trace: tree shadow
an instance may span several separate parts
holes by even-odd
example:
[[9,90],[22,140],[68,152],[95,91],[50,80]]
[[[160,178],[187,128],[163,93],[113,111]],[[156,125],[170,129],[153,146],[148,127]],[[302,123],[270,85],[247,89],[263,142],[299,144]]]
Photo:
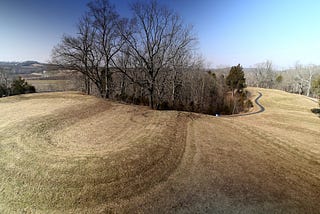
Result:
[[320,108],[314,108],[310,110],[312,111],[311,112],[317,115],[317,117],[318,115],[320,119]]

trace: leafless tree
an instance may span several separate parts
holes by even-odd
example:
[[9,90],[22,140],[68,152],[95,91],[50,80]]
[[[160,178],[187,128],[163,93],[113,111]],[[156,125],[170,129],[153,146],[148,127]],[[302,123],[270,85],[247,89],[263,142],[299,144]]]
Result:
[[57,62],[80,72],[85,76],[87,91],[90,94],[90,81],[94,83],[98,90],[101,97],[108,98],[111,92],[112,76],[111,65],[113,57],[117,54],[121,47],[121,43],[119,43],[119,35],[116,26],[117,26],[118,16],[113,6],[109,4],[108,0],[94,0],[88,4],[89,11],[80,19],[78,26],[78,34],[76,37],[70,36],[64,36],[60,44],[55,47],[53,51],[53,59]]
[[[312,79],[316,72],[316,71],[320,69],[318,67],[314,65],[310,65],[304,66],[301,64],[299,64],[298,61],[295,65],[295,80],[299,87],[299,94],[305,94],[306,96],[310,96],[310,94],[312,87]],[[305,93],[303,92],[306,91]]]
[[9,85],[9,79],[8,74],[5,70],[5,69],[0,68],[0,84],[2,84],[6,86],[7,88]]
[[256,64],[254,74],[255,74],[256,84],[257,87],[268,88],[272,88],[274,84],[275,74],[273,68],[272,61],[268,60],[267,61],[260,63]]
[[192,33],[192,28],[185,25],[179,16],[167,8],[160,5],[155,0],[144,4],[136,3],[132,5],[133,19],[121,19],[111,4],[106,0],[93,0],[88,5],[88,10],[78,23],[78,32],[76,36],[64,36],[61,42],[53,49],[53,60],[70,69],[75,70],[83,74],[88,94],[93,84],[101,97],[119,99],[137,104],[149,104],[151,108],[164,109],[175,109],[214,114],[220,112],[232,113],[224,110],[226,105],[227,89],[224,76],[217,77],[214,73],[206,72],[203,68],[203,61],[195,49],[196,40]]
[[0,97],[4,96],[8,96],[9,94],[10,81],[8,76],[8,72],[5,69],[1,68],[0,69]]
[[130,27],[124,29],[130,29],[130,31],[122,32],[122,37],[129,49],[129,53],[134,57],[140,70],[143,74],[144,79],[140,80],[138,83],[148,90],[149,103],[150,107],[155,108],[159,103],[159,99],[164,91],[159,88],[159,84],[162,85],[166,78],[166,72],[173,69],[176,64],[177,57],[180,57],[187,53],[192,47],[192,43],[194,39],[191,33],[191,28],[185,26],[179,16],[168,9],[159,5],[155,0],[147,4],[137,3],[132,5],[132,10],[134,14]]
[[89,10],[89,14],[92,20],[92,24],[95,32],[95,41],[96,47],[101,56],[102,62],[101,76],[105,76],[106,81],[102,81],[102,93],[105,98],[109,98],[109,97],[112,92],[112,76],[113,72],[110,68],[113,66],[112,62],[112,58],[119,52],[123,44],[119,35],[117,25],[118,27],[119,16],[115,10],[114,6],[110,4],[108,0],[93,0],[88,4]]
[[[52,57],[54,62],[61,64],[66,68],[72,69],[77,71],[83,74],[85,78],[86,85],[90,85],[90,80],[96,84],[99,89],[100,82],[99,84],[101,76],[98,69],[100,62],[99,57],[95,50],[95,46],[94,42],[95,38],[95,32],[92,27],[90,18],[87,14],[80,19],[78,26],[78,34],[76,37],[64,35],[60,44],[53,48]],[[89,88],[91,87],[87,87],[87,93],[90,93]]]

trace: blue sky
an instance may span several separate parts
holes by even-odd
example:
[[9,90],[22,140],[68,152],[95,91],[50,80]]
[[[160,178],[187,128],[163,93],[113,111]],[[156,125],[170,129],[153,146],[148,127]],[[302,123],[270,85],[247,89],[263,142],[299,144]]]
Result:
[[[186,24],[194,25],[194,30],[199,39],[199,50],[209,66],[214,67],[225,65],[234,65],[240,63],[246,67],[250,66],[268,59],[280,68],[293,66],[295,62],[320,64],[320,26],[318,26],[320,22],[320,1],[312,0],[204,0],[159,0],[160,3],[168,6],[180,14]],[[86,9],[87,0],[53,0],[49,1],[39,0],[0,0],[0,61],[12,61],[35,60],[46,62],[50,59],[51,50],[60,40],[63,34],[75,34],[77,21]],[[130,12],[129,6],[130,0],[111,0],[122,16],[128,16]]]

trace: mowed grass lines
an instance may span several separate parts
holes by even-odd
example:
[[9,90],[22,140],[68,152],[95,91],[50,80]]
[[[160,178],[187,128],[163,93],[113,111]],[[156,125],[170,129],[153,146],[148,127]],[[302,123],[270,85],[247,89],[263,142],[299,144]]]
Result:
[[142,207],[143,213],[294,213],[319,213],[320,183],[320,119],[310,111],[316,104],[303,96],[291,94],[276,90],[249,88],[255,99],[259,90],[263,95],[259,102],[267,108],[263,113],[241,117],[216,117],[205,115],[190,114],[193,116],[188,123],[186,149],[181,163],[170,179],[157,190],[150,191],[150,195],[145,202],[135,202],[139,205],[131,207]]
[[276,90],[249,88],[253,101],[260,91],[263,95],[259,101],[266,109],[263,113],[240,117],[218,117],[184,112],[168,111],[154,111],[145,107],[120,104],[76,93],[58,93],[25,95],[0,99],[0,213],[24,212],[47,213],[319,213],[320,183],[320,119],[309,110],[318,107],[316,103],[303,96],[291,94]]
[[183,119],[177,112],[164,113],[166,112],[149,111],[145,108],[116,104],[79,94],[55,93],[53,94],[27,95],[2,99],[0,103],[1,107],[0,111],[4,116],[1,121],[2,125],[0,131],[1,135],[0,154],[0,210],[9,212],[25,210],[36,210],[44,212],[55,211],[61,212],[87,209],[92,210],[96,207],[107,202],[126,199],[152,188],[156,184],[167,179],[171,172],[178,165],[184,150],[185,136],[183,132],[177,132],[177,129],[185,130]]

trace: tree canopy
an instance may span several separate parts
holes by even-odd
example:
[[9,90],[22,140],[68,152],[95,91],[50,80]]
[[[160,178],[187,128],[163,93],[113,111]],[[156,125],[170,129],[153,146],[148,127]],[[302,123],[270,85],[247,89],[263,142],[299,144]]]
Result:
[[232,66],[228,75],[226,79],[226,84],[229,86],[233,93],[234,93],[234,90],[242,91],[246,86],[244,74],[242,66],[239,64],[236,66]]

